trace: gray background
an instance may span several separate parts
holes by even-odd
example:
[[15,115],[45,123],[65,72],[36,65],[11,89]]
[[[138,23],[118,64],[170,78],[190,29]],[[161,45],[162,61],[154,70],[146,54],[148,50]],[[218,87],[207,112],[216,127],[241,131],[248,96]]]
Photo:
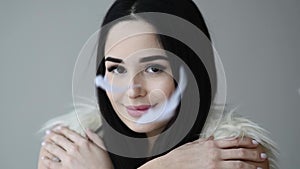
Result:
[[[71,85],[72,73],[76,58],[83,44],[92,33],[98,29],[101,19],[112,1],[94,0],[85,1],[77,0],[0,0],[0,76],[1,80],[0,95],[1,116],[0,123],[1,136],[0,143],[0,169],[29,169],[36,168],[39,149],[42,135],[35,133],[45,121],[70,110],[72,101]],[[300,96],[298,91],[300,87],[299,68],[300,59],[298,52],[300,35],[298,31],[300,30],[300,0],[287,0],[283,1],[275,0],[198,0],[197,3],[207,21],[215,44],[223,62],[227,76],[228,86],[228,102],[240,106],[239,111],[271,132],[271,136],[278,144],[281,151],[280,160],[281,168],[288,169],[293,169],[298,167],[297,163],[299,151],[298,145],[300,128],[298,122],[300,118],[299,112]]]

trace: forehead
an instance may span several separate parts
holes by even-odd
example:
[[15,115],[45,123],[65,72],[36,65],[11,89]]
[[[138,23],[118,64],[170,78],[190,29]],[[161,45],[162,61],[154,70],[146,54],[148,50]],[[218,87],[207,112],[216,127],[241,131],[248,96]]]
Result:
[[[143,21],[139,20],[131,20],[129,21],[123,21],[118,23],[112,27],[108,34],[105,47],[105,56],[109,55],[112,56],[119,57],[123,58],[145,50],[149,53],[150,49],[162,49],[159,41],[157,37],[155,29],[149,24]],[[153,50],[156,51],[158,50]]]

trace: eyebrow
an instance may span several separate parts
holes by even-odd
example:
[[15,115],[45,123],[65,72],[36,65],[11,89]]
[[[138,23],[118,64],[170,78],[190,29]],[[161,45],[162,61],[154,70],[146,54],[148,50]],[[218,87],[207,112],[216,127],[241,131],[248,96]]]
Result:
[[[168,62],[168,58],[164,56],[160,55],[154,55],[156,56],[152,56],[141,58],[140,61],[141,63],[145,62],[149,62],[155,60],[160,60],[158,59],[167,60]],[[107,57],[105,60],[105,61],[109,61],[117,63],[123,63],[125,62],[121,59],[111,57]]]
[[109,57],[108,56],[105,60],[105,61],[109,61],[119,63],[124,63],[122,59],[115,58]]
[[164,56],[160,55],[154,55],[156,56],[152,56],[141,58],[140,60],[141,64],[143,62],[147,62],[155,60],[160,60],[158,59],[167,60],[168,62],[168,58]]

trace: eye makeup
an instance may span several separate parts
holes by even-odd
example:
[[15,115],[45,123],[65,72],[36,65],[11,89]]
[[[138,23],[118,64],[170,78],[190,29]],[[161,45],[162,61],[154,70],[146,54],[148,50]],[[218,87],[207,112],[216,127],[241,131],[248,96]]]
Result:
[[[123,66],[119,65],[114,65],[107,68],[108,73],[109,72],[116,73],[122,74],[120,73],[125,73],[126,71],[126,70]],[[115,72],[116,71],[118,72]]]
[[[167,67],[162,65],[164,65],[165,64],[160,64],[161,61],[166,62],[164,61],[168,61],[168,59],[166,56],[160,55],[152,55],[154,56],[150,56],[144,57],[139,59],[139,63],[142,65],[139,65],[141,71],[154,74],[163,72]],[[107,61],[115,63],[120,63],[110,66],[107,67],[107,71],[112,73],[121,74],[125,73],[127,72],[125,66],[121,66],[124,64],[126,64],[122,59],[116,58],[109,56],[104,60]],[[159,63],[156,63],[157,62]]]
[[158,73],[162,72],[167,68],[165,66],[158,64],[149,64],[148,66],[147,64],[145,71],[151,73]]

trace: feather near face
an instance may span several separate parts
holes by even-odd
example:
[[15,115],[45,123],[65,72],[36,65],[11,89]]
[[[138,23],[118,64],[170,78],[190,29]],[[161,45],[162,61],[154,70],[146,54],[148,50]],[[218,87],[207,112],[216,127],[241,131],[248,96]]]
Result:
[[158,40],[153,27],[148,23],[138,20],[134,20],[132,21],[124,21],[117,24],[111,29],[108,35],[105,50],[105,77],[111,85],[121,88],[125,88],[124,92],[114,92],[106,91],[107,95],[118,117],[133,131],[138,132],[146,133],[149,135],[155,135],[161,132],[172,117],[161,119],[158,118],[145,124],[138,123],[138,119],[152,110],[156,109],[157,112],[161,112],[164,108],[165,104],[175,90],[175,85],[170,64],[167,57]]

